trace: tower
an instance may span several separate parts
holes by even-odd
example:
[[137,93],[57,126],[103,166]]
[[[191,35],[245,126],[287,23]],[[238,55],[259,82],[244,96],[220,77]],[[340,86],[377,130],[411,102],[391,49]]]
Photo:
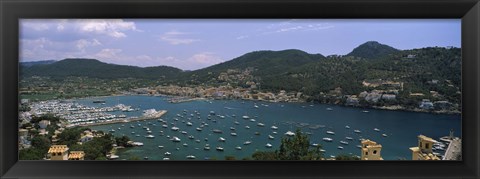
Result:
[[49,154],[51,160],[68,160],[68,153],[69,147],[68,149],[67,145],[53,145],[49,148],[48,152],[48,156]]
[[83,152],[85,151],[71,151],[68,157],[68,160],[84,160],[85,153]]
[[361,160],[383,160],[383,158],[381,156],[381,152],[382,146],[373,141],[366,139],[368,140],[362,140],[361,156]]
[[416,147],[411,147],[410,149],[412,152],[412,160],[440,160],[435,154],[434,156],[432,149],[433,145],[436,141],[429,137],[423,135],[419,135],[418,138],[418,146]]

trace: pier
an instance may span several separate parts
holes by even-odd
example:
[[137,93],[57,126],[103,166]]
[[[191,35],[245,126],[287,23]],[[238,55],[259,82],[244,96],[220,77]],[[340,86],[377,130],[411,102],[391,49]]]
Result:
[[457,138],[453,138],[455,139],[450,140],[449,146],[448,147],[443,158],[443,160],[462,160],[462,145],[461,139]]
[[[153,114],[147,116],[133,117],[128,117],[130,118],[119,120],[121,119],[115,120],[113,120],[102,122],[89,123],[77,125],[76,126],[80,126],[84,127],[89,126],[94,126],[111,124],[120,123],[125,123],[137,121],[146,120],[157,119],[167,113],[167,110],[160,110]],[[75,127],[74,126],[70,126],[73,127]]]

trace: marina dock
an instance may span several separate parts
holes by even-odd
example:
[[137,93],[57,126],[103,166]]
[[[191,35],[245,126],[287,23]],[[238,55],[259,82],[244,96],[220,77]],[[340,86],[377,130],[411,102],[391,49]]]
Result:
[[76,125],[79,126],[85,127],[88,126],[94,126],[111,124],[120,123],[125,123],[137,121],[146,120],[157,119],[167,113],[167,110],[160,110],[153,114],[147,116],[133,117],[128,118],[124,119],[111,120],[103,122],[87,123],[86,124]]

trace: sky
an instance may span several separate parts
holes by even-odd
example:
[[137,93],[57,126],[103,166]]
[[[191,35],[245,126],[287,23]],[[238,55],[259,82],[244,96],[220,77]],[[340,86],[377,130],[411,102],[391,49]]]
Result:
[[195,70],[233,59],[249,52],[263,50],[273,50],[298,49],[312,54],[333,55],[345,55],[350,52],[356,47],[368,41],[377,41],[401,50],[436,46],[443,47],[452,46],[461,47],[461,19],[455,19],[309,19],[20,19],[20,61],[24,62],[48,60],[61,60],[67,58],[92,58],[108,63],[145,67],[166,65],[176,67],[185,70]]

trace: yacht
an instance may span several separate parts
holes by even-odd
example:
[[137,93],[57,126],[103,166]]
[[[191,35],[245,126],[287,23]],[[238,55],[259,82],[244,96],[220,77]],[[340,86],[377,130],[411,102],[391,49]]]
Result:
[[247,115],[241,117],[244,119],[249,119],[249,116],[245,116]]
[[115,131],[116,130],[112,129],[108,131],[111,133],[114,133]]
[[326,131],[326,133],[331,135],[335,135],[335,132],[331,131]]
[[224,133],[222,131],[218,129],[211,130],[215,133]]
[[158,148],[163,149],[165,147],[163,146],[158,146]]
[[165,124],[161,126],[164,128],[168,128],[169,127]]
[[351,137],[346,137],[347,140],[353,140],[353,138]]
[[361,133],[361,131],[359,130],[354,130],[355,133]]
[[333,111],[333,109],[331,108],[326,108],[327,111]]
[[178,131],[179,129],[179,128],[174,126],[174,127],[171,128],[172,131]]
[[276,126],[271,126],[271,129],[276,130],[279,128]]
[[187,122],[186,125],[188,126],[192,126],[192,123],[191,122]]
[[224,148],[222,147],[216,147],[216,150],[219,151],[224,151]]
[[389,135],[385,134],[382,134],[383,137],[387,137]]
[[237,136],[237,133],[231,133],[231,136]]
[[188,144],[186,143],[183,144],[184,147],[188,147]]
[[210,147],[207,143],[204,147],[204,150],[210,150]]
[[266,146],[267,148],[271,148],[273,146],[269,143],[267,143]]
[[287,131],[285,134],[285,135],[290,136],[294,136],[296,134],[290,131]]
[[245,126],[246,129],[250,129],[250,127],[249,126]]
[[151,139],[155,138],[155,136],[153,135],[148,135],[144,137]]
[[254,105],[254,108],[259,108],[259,106],[258,105]]
[[346,125],[348,126],[345,126],[346,129],[350,129],[350,126]]
[[167,156],[171,155],[171,153],[169,152],[165,152],[164,155]]
[[180,142],[182,140],[179,138],[174,136],[172,139],[173,142]]
[[270,135],[268,135],[269,140],[270,139],[274,139],[274,137]]
[[223,142],[227,141],[226,140],[225,138],[221,137],[219,137],[218,141]]
[[334,140],[330,138],[323,138],[324,141],[328,142],[332,142]]
[[182,134],[187,134],[187,132],[185,131],[181,131]]
[[341,144],[348,145],[349,143],[345,141],[340,141]]
[[244,145],[248,145],[252,143],[251,141],[246,141],[245,140]]
[[234,124],[238,125],[241,124],[237,121],[235,121]]
[[341,150],[344,148],[341,146],[336,147]]
[[194,137],[195,136],[191,135],[187,137],[190,139],[194,139]]
[[197,158],[193,155],[189,155],[185,158],[190,159],[194,159]]
[[202,131],[202,128],[197,127],[196,130],[198,131]]
[[234,127],[230,127],[230,130],[235,130],[235,128]]
[[257,126],[264,127],[264,124],[262,123],[257,123]]
[[164,160],[169,160],[171,159],[166,157],[164,158],[162,159]]
[[239,146],[236,146],[235,149],[237,150],[241,150],[243,149]]
[[311,146],[316,147],[320,145],[317,143],[312,143]]
[[255,122],[256,120],[252,118],[251,117],[250,122]]
[[376,128],[374,128],[374,131],[380,132],[380,129]]

